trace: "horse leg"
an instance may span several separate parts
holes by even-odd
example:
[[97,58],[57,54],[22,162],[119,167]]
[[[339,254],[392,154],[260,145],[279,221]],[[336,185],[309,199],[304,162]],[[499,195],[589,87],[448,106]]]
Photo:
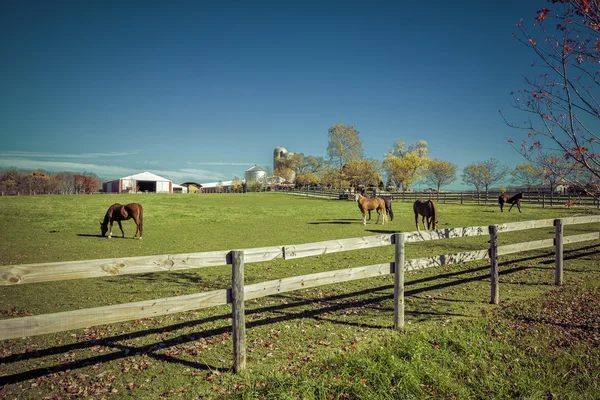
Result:
[[120,229],[122,233],[122,238],[124,238],[124,231],[122,227],[122,224],[120,220],[117,221]]
[[417,212],[415,212],[415,222],[417,230],[418,231],[420,231],[418,222],[418,218],[419,216]]
[[113,221],[114,220],[110,220],[110,224],[108,238],[110,239],[112,237]]
[[517,201],[516,205],[517,205],[519,212],[520,213],[521,213],[520,206],[520,201]]
[[[133,237],[134,240],[138,234],[138,233],[140,229],[140,222],[138,218],[134,218],[134,221],[136,225],[136,231]],[[141,232],[140,234],[140,240],[141,238]]]
[[515,204],[516,203],[512,203],[508,211],[509,212],[510,212],[512,208]]
[[366,211],[362,211],[363,219],[363,225],[366,225]]

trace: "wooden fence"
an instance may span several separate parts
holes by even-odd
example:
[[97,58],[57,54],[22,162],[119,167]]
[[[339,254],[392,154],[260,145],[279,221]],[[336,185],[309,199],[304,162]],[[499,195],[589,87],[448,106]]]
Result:
[[[555,284],[562,284],[562,249],[564,244],[600,239],[600,232],[563,236],[563,226],[600,222],[600,216],[579,217],[518,222],[497,225],[398,233],[293,245],[226,251],[99,260],[7,266],[0,267],[0,286],[14,285],[61,280],[168,271],[175,271],[223,265],[232,265],[232,288],[193,294],[79,310],[0,320],[0,340],[58,332],[158,316],[228,304],[232,304],[232,320],[234,367],[235,372],[244,370],[246,363],[244,301],[291,291],[390,274],[394,274],[394,327],[399,330],[404,329],[404,272],[418,269],[490,258],[491,268],[491,303],[499,303],[498,256],[555,246]],[[383,246],[395,245],[394,262],[310,274],[285,278],[248,285],[244,285],[244,263],[259,262],[279,258],[290,259]],[[490,234],[490,247],[486,249],[409,260],[405,259],[405,244],[419,242]],[[553,226],[555,231],[555,238],[522,243],[498,246],[498,235],[507,232]]]
[[[390,197],[393,201],[406,202],[413,202],[418,199],[433,199],[436,203],[447,204],[487,204],[494,205],[498,204],[498,200],[499,192],[480,193],[474,192],[445,192],[439,193],[415,191],[409,192],[403,192],[381,191],[377,190],[377,196],[381,196]],[[567,207],[591,207],[600,209],[600,200],[591,196],[579,196],[564,194],[536,192],[525,192],[521,202],[525,204],[530,204],[545,207],[552,206]],[[289,192],[297,195],[312,196],[334,200],[353,200],[353,194],[347,191],[341,191],[338,189],[315,189],[313,190],[295,190]],[[374,195],[369,190],[366,195]]]

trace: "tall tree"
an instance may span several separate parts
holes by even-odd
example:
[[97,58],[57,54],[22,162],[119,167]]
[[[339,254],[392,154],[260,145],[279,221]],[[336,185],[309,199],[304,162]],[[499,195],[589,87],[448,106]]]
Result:
[[463,170],[463,182],[468,185],[474,186],[478,192],[483,188],[487,194],[491,186],[503,180],[509,172],[508,167],[504,166],[495,157],[488,160],[469,165]]
[[428,151],[427,142],[423,140],[419,140],[414,144],[405,149],[405,141],[396,141],[393,146],[385,156],[383,163],[383,167],[388,174],[388,180],[391,180],[397,188],[404,190],[408,190],[410,185],[422,178],[426,171],[430,160],[427,156]]
[[596,0],[549,0],[548,8],[540,9],[533,21],[534,32],[522,20],[517,25],[518,33],[513,35],[523,44],[532,50],[539,62],[534,63],[534,67],[541,70],[534,79],[525,78],[525,88],[513,93],[512,106],[530,116],[523,125],[515,125],[505,120],[509,126],[525,130],[528,134],[519,147],[509,138],[509,143],[531,162],[555,153],[573,164],[569,175],[558,177],[576,185],[588,187],[587,192],[598,197],[600,188],[600,158],[597,152],[597,142],[600,138],[597,128],[600,117],[600,99],[597,95],[600,84],[600,3]]
[[353,125],[349,126],[342,124],[334,124],[329,129],[328,134],[329,140],[327,150],[328,159],[332,167],[336,168],[339,173],[340,183],[343,178],[343,173],[342,169],[347,162],[359,160],[363,159],[363,149],[359,132]]
[[513,182],[522,185],[526,187],[528,192],[531,191],[532,186],[543,183],[544,177],[543,172],[541,168],[531,163],[526,164],[518,164],[511,173]]
[[424,176],[425,181],[436,187],[438,194],[441,187],[448,185],[456,180],[457,166],[447,161],[440,160],[436,158],[436,159],[430,161],[427,171]]
[[378,162],[375,160],[351,160],[344,166],[343,171],[346,180],[354,187],[361,185],[366,186],[378,186],[381,179],[381,174],[378,170]]

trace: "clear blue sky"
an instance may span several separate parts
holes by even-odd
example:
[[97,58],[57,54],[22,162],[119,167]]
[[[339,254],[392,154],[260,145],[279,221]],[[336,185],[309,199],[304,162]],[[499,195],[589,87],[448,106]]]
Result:
[[352,124],[359,130],[366,157],[380,159],[397,139],[411,143],[424,138],[429,144],[430,155],[459,165],[458,187],[463,166],[496,157],[509,167],[525,162],[506,142],[507,137],[518,138],[521,133],[506,126],[498,113],[500,109],[519,123],[526,118],[510,108],[510,92],[524,87],[522,76],[536,74],[530,65],[535,56],[511,36],[520,17],[532,22],[536,11],[548,4],[544,1],[509,0],[500,2],[470,1],[387,2],[315,1],[26,1],[3,2],[0,8],[0,166],[57,171],[92,172],[110,179],[148,170],[179,183],[187,181],[208,182],[243,177],[245,170],[255,164],[272,166],[272,152],[277,145],[305,155],[326,156],[328,129],[334,123]]

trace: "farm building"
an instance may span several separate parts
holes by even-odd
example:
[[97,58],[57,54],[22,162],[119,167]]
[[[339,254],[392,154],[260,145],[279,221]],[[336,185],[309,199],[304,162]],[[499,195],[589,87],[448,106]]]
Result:
[[203,185],[199,183],[193,182],[184,182],[186,183],[181,183],[181,186],[186,187],[188,193],[194,193],[201,192],[202,190]]
[[140,192],[163,193],[173,193],[173,186],[172,181],[149,172],[143,172],[111,181],[104,182],[102,186],[102,191],[105,193],[133,193]]
[[201,191],[204,193],[220,193],[222,192],[227,193],[231,191],[232,181],[221,181],[217,182],[203,183],[202,186]]

